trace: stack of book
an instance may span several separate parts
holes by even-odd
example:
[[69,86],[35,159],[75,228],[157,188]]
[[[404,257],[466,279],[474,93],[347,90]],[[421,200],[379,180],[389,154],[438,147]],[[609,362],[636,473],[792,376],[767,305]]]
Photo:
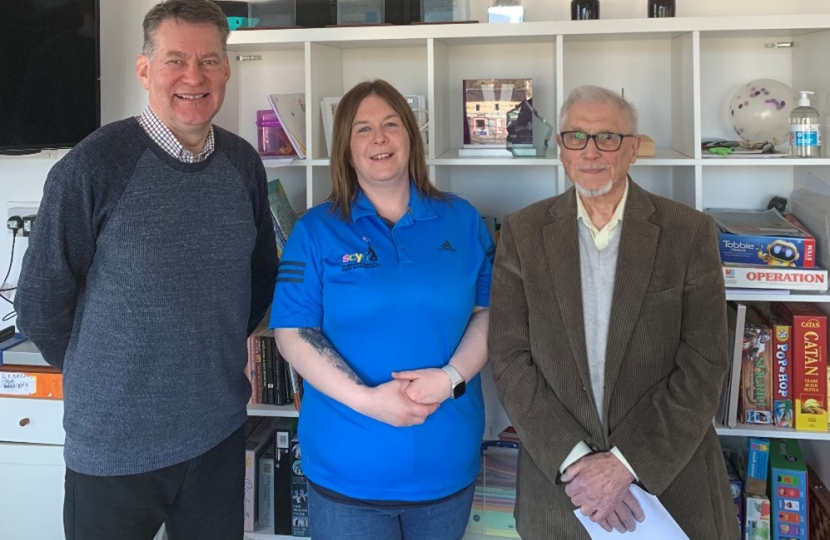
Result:
[[[252,386],[252,393],[250,403],[257,404],[285,405],[292,403],[299,412],[302,395],[302,379],[280,354],[268,324],[270,317],[270,311],[247,341],[248,359],[246,371]],[[290,203],[279,179],[268,181],[268,194],[273,227],[275,232],[277,255],[281,259],[288,238],[297,220],[297,215]]]
[[[294,403],[299,392],[296,374],[279,352],[273,334],[254,334],[248,338],[248,360],[247,371],[252,388],[250,403],[259,404],[282,405]],[[299,411],[299,403],[294,404]]]
[[297,418],[272,418],[250,417],[245,425],[246,441],[245,462],[244,529],[247,533],[257,531],[268,534],[307,536],[307,507],[305,511],[305,530],[296,529],[297,520],[294,515],[295,503],[304,502],[307,496],[307,487],[300,490],[294,488],[298,481],[295,477],[304,479],[299,461],[300,455],[296,434],[297,430]]
[[512,538],[520,538],[515,528],[514,509],[516,494],[516,482],[519,441],[514,429],[510,427],[499,434],[499,441],[485,441],[481,446],[482,465],[476,480],[475,493],[466,531],[471,534]]
[[826,292],[828,274],[826,269],[816,267],[816,240],[793,214],[783,215],[774,209],[759,211],[709,209],[707,213],[714,218],[719,228],[719,245],[725,283],[730,292],[755,292],[759,289],[784,293],[791,291]]

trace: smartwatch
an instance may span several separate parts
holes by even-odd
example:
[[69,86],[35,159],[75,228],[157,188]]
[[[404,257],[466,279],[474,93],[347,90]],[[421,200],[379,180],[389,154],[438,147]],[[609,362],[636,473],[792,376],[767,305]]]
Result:
[[466,384],[463,378],[456,368],[449,363],[441,368],[444,371],[450,376],[451,382],[451,396],[453,399],[457,399],[464,395],[466,388]]

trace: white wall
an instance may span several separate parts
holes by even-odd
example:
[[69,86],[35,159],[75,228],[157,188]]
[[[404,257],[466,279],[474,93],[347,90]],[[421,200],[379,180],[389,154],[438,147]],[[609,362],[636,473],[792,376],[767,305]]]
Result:
[[[146,94],[134,77],[134,63],[141,46],[141,21],[145,12],[154,4],[154,0],[101,0],[101,68],[102,122],[107,123],[126,116],[140,113],[146,103]],[[44,180],[49,170],[66,151],[52,151],[24,157],[0,157],[0,216],[5,221],[10,206],[17,202],[35,202],[40,200]],[[830,13],[830,0],[683,0],[677,0],[678,16],[799,14],[804,13]],[[527,21],[554,20],[567,20],[569,16],[569,0],[524,0]],[[603,19],[639,18],[645,16],[647,0],[601,0],[601,11]],[[0,279],[4,276],[10,261],[11,235],[3,228],[0,233]],[[493,2],[489,0],[471,0],[471,17],[486,22],[486,10]],[[10,282],[15,283],[26,242],[18,237]],[[0,303],[0,319],[8,312],[8,304]]]
[[[135,60],[142,44],[141,22],[145,12],[156,3],[152,0],[100,0],[101,14],[100,28],[101,38],[101,106],[102,124],[131,115],[139,114],[146,104],[146,93],[136,80],[134,74]],[[8,209],[20,202],[38,202],[41,198],[44,181],[50,168],[65,154],[66,150],[42,152],[32,156],[10,157],[0,156],[0,216],[4,223],[8,215]],[[4,226],[0,233],[0,280],[4,277],[10,263],[11,235]],[[16,242],[10,282],[15,283],[27,240],[18,235]],[[0,319],[10,311],[11,305],[0,301]],[[10,323],[0,323],[1,328]]]

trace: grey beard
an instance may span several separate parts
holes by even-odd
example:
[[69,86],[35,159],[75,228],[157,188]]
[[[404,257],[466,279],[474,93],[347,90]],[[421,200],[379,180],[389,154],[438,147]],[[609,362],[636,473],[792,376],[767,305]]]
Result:
[[594,190],[590,190],[586,189],[579,185],[575,183],[574,184],[578,192],[584,197],[590,198],[597,197],[604,195],[611,191],[613,184],[613,178],[601,187]]

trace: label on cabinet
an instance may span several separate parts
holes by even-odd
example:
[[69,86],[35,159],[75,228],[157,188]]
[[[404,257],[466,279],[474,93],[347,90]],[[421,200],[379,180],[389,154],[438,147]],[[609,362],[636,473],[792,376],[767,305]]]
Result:
[[18,372],[16,373],[0,373],[0,394],[16,396],[28,396],[36,393],[37,383],[36,379],[32,376]]
[[54,368],[45,368],[34,366],[0,366],[0,396],[40,398],[45,399],[63,399],[62,374]]

